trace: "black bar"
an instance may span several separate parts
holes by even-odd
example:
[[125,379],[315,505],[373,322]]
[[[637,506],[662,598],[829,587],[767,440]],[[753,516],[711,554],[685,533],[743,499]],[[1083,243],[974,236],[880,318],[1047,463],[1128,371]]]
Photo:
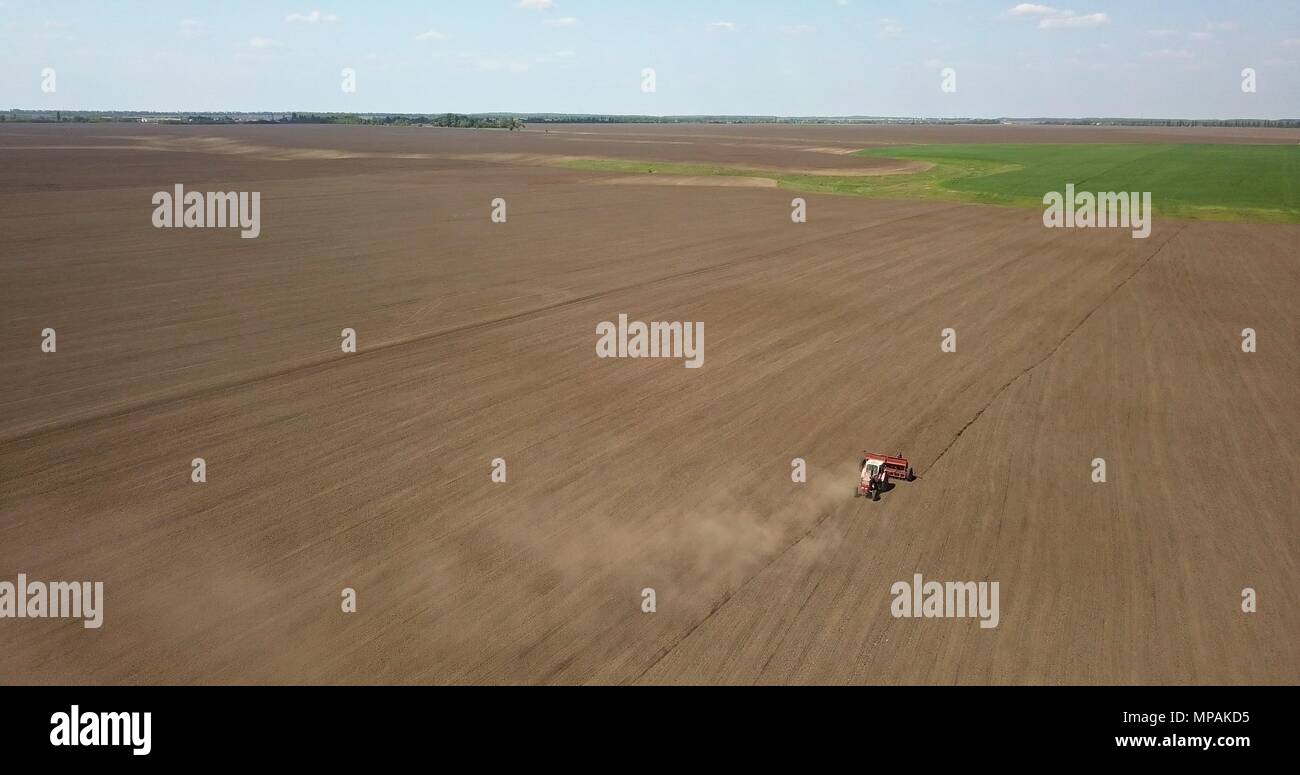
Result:
[[[1048,766],[1085,761],[1194,763],[1243,761],[1243,757],[1285,758],[1293,744],[1295,690],[1281,687],[989,687],[643,688],[615,689],[471,687],[9,687],[0,696],[0,750],[54,765],[67,761],[168,762],[199,764],[254,762],[378,763],[388,758],[436,755],[442,766],[453,766],[454,757],[477,751],[495,759],[536,750],[594,757],[596,749],[622,749],[632,760],[693,762],[692,748],[759,760],[802,752],[856,757],[855,767],[900,756],[919,764],[951,760]],[[51,737],[76,705],[82,734],[101,713],[149,713],[148,754],[134,754],[135,746],[52,745]]]

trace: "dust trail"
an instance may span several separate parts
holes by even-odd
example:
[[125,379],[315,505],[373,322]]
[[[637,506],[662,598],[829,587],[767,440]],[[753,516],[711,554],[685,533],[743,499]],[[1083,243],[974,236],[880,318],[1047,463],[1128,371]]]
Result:
[[851,484],[856,476],[856,468],[850,465],[835,468],[829,476],[819,478],[811,499],[787,519],[783,520],[785,531],[780,541],[759,545],[741,541],[738,545],[756,550],[749,554],[732,554],[729,568],[735,575],[727,585],[725,594],[711,607],[708,613],[668,646],[660,650],[645,668],[632,678],[631,682],[638,681],[723,608],[747,585],[796,548],[819,556],[842,540],[844,531],[832,525],[834,529],[822,530],[831,516],[841,512],[849,491],[846,482]]
[[[718,589],[736,589],[749,579],[755,570],[788,549],[792,543],[808,539],[809,531],[850,497],[851,466],[841,471],[821,474],[798,491],[774,501],[770,495],[757,495],[752,477],[736,476],[732,488],[710,492],[689,505],[654,512],[626,515],[617,520],[605,513],[580,516],[562,535],[555,532],[544,518],[517,520],[493,539],[505,545],[513,545],[523,555],[544,560],[547,569],[570,584],[600,576],[605,581],[655,579],[661,586],[674,588],[676,594],[693,589],[711,598]],[[535,529],[519,532],[523,525],[536,525]]]

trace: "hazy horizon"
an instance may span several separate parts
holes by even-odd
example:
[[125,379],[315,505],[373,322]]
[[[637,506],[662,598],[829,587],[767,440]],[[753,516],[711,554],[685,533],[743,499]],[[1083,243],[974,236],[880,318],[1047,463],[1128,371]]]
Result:
[[47,108],[14,106],[5,110],[12,112],[116,113],[160,115],[284,115],[297,113],[305,115],[428,116],[454,115],[473,116],[530,116],[632,119],[640,118],[666,120],[679,119],[746,119],[758,124],[760,119],[772,119],[778,121],[808,120],[853,122],[906,121],[958,122],[967,121],[1073,121],[1088,120],[1111,121],[1267,121],[1271,122],[1300,120],[1300,116],[1285,116],[1267,119],[1250,116],[1207,117],[1201,116],[1152,116],[1148,117],[1113,115],[969,116],[884,115],[793,115],[768,113],[746,114],[652,114],[501,110],[475,111],[450,110],[412,111],[322,111],[298,108],[246,110],[195,109],[173,111],[117,108]]
[[[1110,0],[1054,5],[991,0],[817,0],[796,4],[726,0],[708,4],[547,0],[486,0],[477,3],[229,2],[218,5],[200,0],[48,3],[37,0],[0,0],[0,61],[9,77],[0,82],[0,104],[22,109],[179,112],[552,113],[576,115],[969,118],[1285,119],[1300,116],[1300,3],[1264,0],[1230,8],[1205,0],[1150,2],[1135,8]],[[1244,68],[1255,71],[1255,92],[1242,90]],[[644,89],[646,68],[654,69],[654,90]],[[952,89],[941,88],[950,67]],[[353,89],[341,87],[350,71]]]

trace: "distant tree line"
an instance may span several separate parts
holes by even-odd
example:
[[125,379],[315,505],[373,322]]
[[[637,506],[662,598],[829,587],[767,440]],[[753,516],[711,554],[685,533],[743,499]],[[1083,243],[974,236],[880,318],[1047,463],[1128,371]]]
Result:
[[456,114],[377,114],[294,112],[235,112],[221,113],[201,112],[59,111],[14,109],[0,115],[0,122],[107,122],[124,121],[175,124],[337,124],[399,126],[423,126],[519,130],[530,124],[574,123],[599,124],[738,124],[761,123],[801,124],[887,124],[902,125],[1023,124],[1192,127],[1300,128],[1300,119],[1150,119],[1103,117],[1081,118],[1026,117],[1014,118],[940,118],[863,116],[829,117],[728,116],[718,115],[663,116],[538,113]]
[[790,124],[998,124],[1002,119],[957,118],[953,119],[898,117],[876,117],[860,116],[838,117],[742,116],[710,115],[670,116],[566,114],[520,114],[523,120],[530,124],[558,123],[597,124],[651,123],[656,124],[753,124],[757,123]]
[[440,127],[481,128],[502,128],[512,131],[525,128],[525,122],[514,116],[492,117],[481,117],[449,113],[434,117],[422,123]]
[[1144,126],[1163,127],[1238,127],[1261,128],[1300,128],[1300,119],[1279,119],[1275,120],[1259,119],[1143,119],[1109,118],[1053,119],[1032,119],[1033,123],[1064,125]]
[[399,126],[425,126],[486,129],[506,129],[512,131],[525,128],[524,122],[514,117],[477,116],[449,113],[437,115],[403,114],[381,115],[365,115],[346,113],[295,113],[288,114],[275,123],[312,124],[345,124]]
[[38,111],[17,109],[0,113],[0,122],[40,123],[141,122],[165,124],[321,124],[407,126],[423,126],[518,130],[526,128],[525,121],[516,116],[502,115],[427,114],[367,114],[296,112],[274,113],[181,113],[171,114],[152,112],[106,111]]

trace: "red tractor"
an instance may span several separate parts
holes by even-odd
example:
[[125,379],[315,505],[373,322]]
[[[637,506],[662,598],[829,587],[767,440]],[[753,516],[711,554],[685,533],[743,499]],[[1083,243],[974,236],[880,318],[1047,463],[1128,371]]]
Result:
[[861,478],[855,488],[854,497],[863,496],[869,497],[874,501],[878,501],[881,492],[891,488],[890,480],[894,478],[913,481],[916,477],[906,458],[899,456],[888,456],[864,451],[864,457],[861,464]]

